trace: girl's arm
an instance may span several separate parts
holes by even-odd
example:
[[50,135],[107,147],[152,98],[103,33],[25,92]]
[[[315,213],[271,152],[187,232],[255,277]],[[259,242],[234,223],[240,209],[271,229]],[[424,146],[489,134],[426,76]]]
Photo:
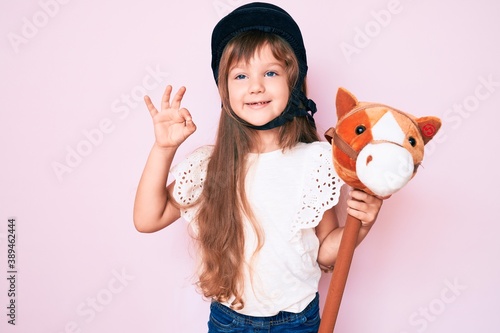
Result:
[[182,86],[170,102],[171,86],[167,86],[161,102],[161,113],[156,109],[147,95],[145,101],[154,123],[155,141],[148,158],[138,186],[134,206],[133,218],[136,229],[141,232],[153,232],[168,226],[180,217],[180,212],[172,198],[172,191],[175,181],[166,187],[169,171],[176,151],[180,144],[196,130],[196,126],[192,121],[191,116],[188,110],[180,107],[181,102],[186,89]]
[[[316,228],[316,233],[320,242],[320,247],[318,255],[318,262],[323,269],[331,269],[337,258],[338,251],[344,228],[339,226],[337,217],[333,207],[325,212],[322,219]],[[358,236],[357,244],[359,244],[367,235],[376,219],[382,205],[383,200],[375,196],[370,195],[362,191],[354,190],[350,193],[351,199],[347,200],[347,213],[359,219],[362,224]]]
[[159,147],[155,143],[150,153],[140,180],[136,195],[133,215],[135,228],[141,232],[155,232],[169,225],[180,217],[179,209],[174,205],[171,199],[171,189],[175,182],[166,187],[167,180],[169,171],[176,149],[166,149]]

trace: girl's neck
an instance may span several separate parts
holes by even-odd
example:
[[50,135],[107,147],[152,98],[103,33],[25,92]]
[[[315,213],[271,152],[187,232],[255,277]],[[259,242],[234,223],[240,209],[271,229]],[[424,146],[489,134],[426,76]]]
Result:
[[251,150],[252,153],[264,153],[273,151],[281,149],[278,137],[279,131],[280,130],[277,128],[266,130],[256,130],[256,140],[254,146]]

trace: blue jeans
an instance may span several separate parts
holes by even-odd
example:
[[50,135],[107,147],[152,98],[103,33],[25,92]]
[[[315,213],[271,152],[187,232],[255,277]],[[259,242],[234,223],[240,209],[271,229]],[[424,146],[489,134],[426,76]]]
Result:
[[210,318],[208,323],[209,333],[298,333],[317,333],[319,328],[320,321],[319,306],[319,296],[317,293],[315,298],[301,313],[279,312],[277,315],[269,317],[253,317],[240,314],[217,302],[212,302],[210,310]]

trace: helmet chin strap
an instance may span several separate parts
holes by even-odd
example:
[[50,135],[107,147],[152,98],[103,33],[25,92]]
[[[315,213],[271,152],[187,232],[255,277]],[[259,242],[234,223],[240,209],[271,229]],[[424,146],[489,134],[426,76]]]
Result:
[[299,88],[295,87],[292,91],[288,104],[284,112],[280,115],[266,124],[258,126],[253,125],[244,120],[239,117],[233,112],[233,116],[239,121],[246,126],[253,129],[258,130],[266,130],[275,128],[281,126],[286,123],[292,120],[296,117],[301,116],[305,116],[311,125],[316,129],[315,122],[313,116],[317,110],[315,102],[310,99],[308,99],[305,95]]

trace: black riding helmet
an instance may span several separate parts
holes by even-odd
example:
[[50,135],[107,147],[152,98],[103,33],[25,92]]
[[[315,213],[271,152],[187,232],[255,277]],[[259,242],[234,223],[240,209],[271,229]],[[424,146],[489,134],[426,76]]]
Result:
[[299,65],[299,76],[297,81],[291,92],[289,101],[287,107],[281,115],[268,123],[261,126],[246,125],[252,128],[260,130],[271,129],[280,126],[298,116],[306,116],[310,123],[315,127],[313,115],[316,111],[316,106],[314,102],[306,97],[301,88],[307,73],[307,60],[306,53],[301,32],[298,26],[291,16],[281,8],[271,4],[258,2],[254,2],[237,8],[218,22],[213,31],[211,44],[212,50],[212,58],[211,65],[216,83],[218,83],[218,73],[220,60],[225,47],[231,39],[241,33],[256,30],[275,34],[287,41],[293,50],[297,58]]

